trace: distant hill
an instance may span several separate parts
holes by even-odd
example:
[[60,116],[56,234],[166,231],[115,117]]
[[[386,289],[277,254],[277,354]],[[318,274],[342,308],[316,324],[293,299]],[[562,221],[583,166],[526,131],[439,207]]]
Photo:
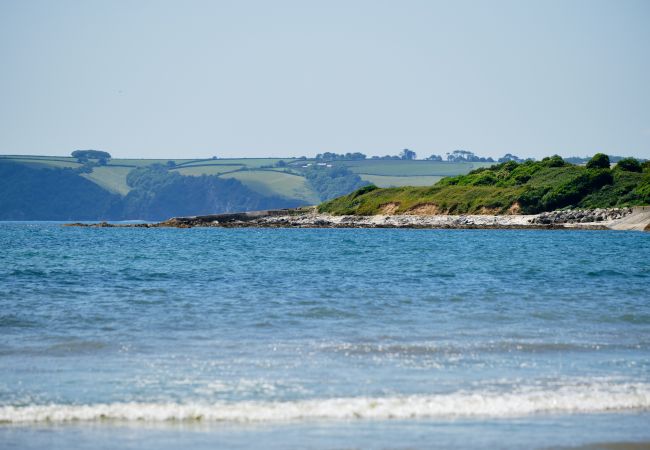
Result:
[[84,178],[70,168],[50,167],[39,165],[11,163],[0,159],[0,220],[95,220],[110,217],[119,217],[121,213],[120,208],[121,197]]
[[[339,159],[335,160],[298,158],[182,159],[112,159],[95,150],[85,150],[73,157],[0,155],[0,169],[3,175],[0,185],[0,220],[114,220],[137,219],[158,220],[177,215],[190,215],[317,204],[321,201],[344,195],[370,183],[380,187],[399,186],[430,186],[446,176],[462,174],[491,164],[482,162],[449,162],[426,160],[372,159]],[[151,189],[129,183],[129,176],[143,168],[155,172],[156,183]]]
[[319,211],[335,214],[370,215],[386,213],[447,213],[454,214],[477,213],[535,213],[569,207],[592,208],[617,207],[650,204],[650,162],[641,163],[631,158],[620,159],[614,168],[610,168],[610,163],[606,155],[597,154],[584,166],[573,165],[556,156],[537,161],[527,161],[520,163],[512,161],[474,170],[468,174],[445,178],[433,186],[425,187],[405,187],[380,189],[372,186],[363,188],[351,194],[326,202],[319,206]]

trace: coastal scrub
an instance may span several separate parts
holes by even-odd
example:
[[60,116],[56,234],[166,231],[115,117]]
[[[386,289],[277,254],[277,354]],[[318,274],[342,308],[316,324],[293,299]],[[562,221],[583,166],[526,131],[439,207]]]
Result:
[[319,212],[342,215],[409,214],[427,209],[428,213],[453,214],[507,214],[520,213],[531,214],[565,208],[600,208],[623,207],[650,204],[650,167],[631,158],[626,159],[620,167],[609,168],[609,161],[598,154],[585,166],[572,165],[556,155],[539,161],[514,162],[510,161],[485,168],[479,168],[465,175],[444,178],[431,187],[407,187],[380,189],[366,188],[324,203],[319,206]]

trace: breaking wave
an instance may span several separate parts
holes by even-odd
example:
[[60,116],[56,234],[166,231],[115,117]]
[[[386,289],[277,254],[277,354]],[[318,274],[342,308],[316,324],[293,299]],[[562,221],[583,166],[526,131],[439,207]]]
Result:
[[562,414],[616,412],[635,410],[650,410],[650,384],[642,383],[613,384],[607,383],[586,383],[554,388],[521,388],[513,392],[463,391],[446,394],[384,397],[358,397],[302,400],[296,401],[252,401],[205,403],[141,403],[135,402],[77,405],[56,404],[0,407],[0,423],[54,423],[115,421],[138,422],[194,422],[258,423],[315,420],[355,420],[486,418],[496,418],[558,413]]

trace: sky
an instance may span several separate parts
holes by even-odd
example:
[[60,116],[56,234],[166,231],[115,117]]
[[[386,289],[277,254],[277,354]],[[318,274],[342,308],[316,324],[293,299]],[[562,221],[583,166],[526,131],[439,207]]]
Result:
[[586,156],[596,152],[650,158],[650,0],[470,1],[398,0],[246,1],[0,0],[0,154],[66,155],[76,149],[101,149],[117,157],[141,158],[311,156],[323,152],[362,152],[369,155],[396,154],[405,147],[422,157],[462,149],[493,158],[508,153],[537,158],[549,155]]

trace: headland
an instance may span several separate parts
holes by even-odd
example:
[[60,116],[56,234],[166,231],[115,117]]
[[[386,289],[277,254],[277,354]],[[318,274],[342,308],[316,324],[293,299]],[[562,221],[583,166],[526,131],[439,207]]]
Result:
[[404,228],[427,229],[558,229],[625,230],[650,231],[650,205],[641,207],[582,210],[561,210],[528,215],[518,214],[502,215],[476,214],[460,215],[438,214],[386,214],[365,216],[359,215],[335,215],[318,212],[316,208],[303,208],[231,213],[184,217],[175,217],[165,221],[154,223],[120,224],[103,222],[97,223],[72,223],[67,226],[93,227],[180,228],[207,227],[230,228]]

